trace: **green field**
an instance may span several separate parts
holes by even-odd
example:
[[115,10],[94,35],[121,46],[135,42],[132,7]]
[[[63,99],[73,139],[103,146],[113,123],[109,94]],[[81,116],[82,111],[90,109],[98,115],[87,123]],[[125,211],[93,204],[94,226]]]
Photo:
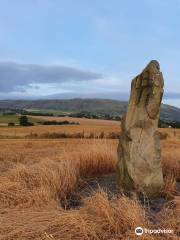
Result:
[[[12,123],[12,122],[16,124],[17,126],[19,123],[19,119],[20,115],[14,114],[13,115],[11,114],[9,115],[0,115],[0,124],[3,125],[8,125],[8,123]],[[36,119],[32,117],[28,117],[29,122],[30,122],[36,125],[40,122],[44,121],[45,120],[37,119]]]
[[63,111],[59,110],[47,109],[25,109],[26,111],[34,113],[47,114],[54,114],[52,115],[57,116],[63,114],[67,114],[67,115],[73,112],[71,111]]

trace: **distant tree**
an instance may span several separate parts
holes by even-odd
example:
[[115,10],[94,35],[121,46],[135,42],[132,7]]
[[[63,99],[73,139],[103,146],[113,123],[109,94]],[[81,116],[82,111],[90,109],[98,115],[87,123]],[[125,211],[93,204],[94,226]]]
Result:
[[19,124],[22,126],[27,126],[28,124],[28,117],[25,115],[23,115],[19,117]]
[[172,128],[170,127],[175,128],[180,128],[180,122],[176,121],[169,121],[171,120],[167,121],[159,120],[159,122],[158,127],[163,128]]
[[19,122],[20,126],[33,126],[34,124],[29,122],[28,117],[25,115],[23,115],[19,117]]
[[15,113],[11,111],[11,113],[9,110],[8,112],[4,112],[2,115],[6,116],[7,115],[14,115]]
[[120,119],[121,121],[121,117],[119,116],[115,116],[115,120],[119,121]]
[[40,122],[41,124],[46,125],[79,125],[79,123],[77,122],[70,122],[66,120],[64,121],[58,121],[52,120],[54,121],[46,121]]

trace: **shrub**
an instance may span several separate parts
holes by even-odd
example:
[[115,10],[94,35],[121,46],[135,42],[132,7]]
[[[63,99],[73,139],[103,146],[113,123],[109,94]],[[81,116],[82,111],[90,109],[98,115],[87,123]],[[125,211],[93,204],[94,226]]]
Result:
[[167,139],[168,135],[169,137],[168,133],[164,132],[158,132],[160,139],[160,140],[164,140]]
[[79,125],[79,123],[74,122],[70,122],[66,120],[64,121],[59,121],[53,120],[51,121],[45,121],[41,123],[44,125]]
[[34,124],[29,122],[28,119],[29,118],[25,115],[21,115],[23,116],[20,116],[19,121],[20,126],[33,126]]
[[105,136],[104,132],[101,132],[99,136],[100,139],[103,139]]
[[10,122],[9,121],[8,126],[11,127],[15,126],[15,123],[14,122]]

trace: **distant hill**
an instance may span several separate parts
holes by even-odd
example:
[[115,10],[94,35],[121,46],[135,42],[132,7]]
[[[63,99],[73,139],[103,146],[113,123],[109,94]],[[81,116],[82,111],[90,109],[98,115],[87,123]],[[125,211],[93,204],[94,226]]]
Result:
[[[126,110],[127,106],[127,102],[126,101],[122,101],[105,99],[81,99],[75,98],[77,99],[59,100],[0,100],[0,109],[22,109],[26,110],[27,109],[50,110],[57,110],[69,112],[74,112],[87,111],[102,114],[100,113],[105,113],[114,115],[118,115],[122,116]],[[162,120],[173,121],[180,121],[180,108],[175,107],[168,105],[162,104],[161,109],[161,118]]]

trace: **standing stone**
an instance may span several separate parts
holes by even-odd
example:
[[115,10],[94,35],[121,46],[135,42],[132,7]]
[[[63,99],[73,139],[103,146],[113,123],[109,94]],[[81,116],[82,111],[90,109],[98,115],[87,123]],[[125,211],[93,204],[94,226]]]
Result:
[[148,197],[155,197],[159,192],[163,184],[163,178],[161,164],[161,153],[159,136],[157,130],[160,111],[160,107],[163,94],[163,89],[164,83],[162,74],[160,71],[160,66],[157,61],[153,60],[146,67],[143,72],[132,80],[131,91],[127,112],[123,118],[121,124],[122,131],[118,147],[118,161],[117,168],[118,182],[121,187],[128,191],[134,189]]

